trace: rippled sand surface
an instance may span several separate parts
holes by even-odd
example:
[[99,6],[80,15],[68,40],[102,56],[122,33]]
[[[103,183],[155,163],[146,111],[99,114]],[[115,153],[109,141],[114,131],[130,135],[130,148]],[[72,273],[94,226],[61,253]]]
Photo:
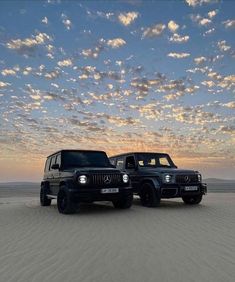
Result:
[[60,215],[54,202],[51,207],[40,207],[38,197],[0,197],[0,281],[14,282],[39,281],[80,281],[84,282],[99,281],[103,282],[120,281],[136,282],[151,281],[204,281],[226,281],[235,282],[235,193],[229,193],[207,194],[200,206],[185,206],[180,199],[174,200],[163,200],[161,207],[151,209],[142,207],[137,199],[130,210],[115,210],[109,203],[102,203],[82,206],[81,213],[73,215]]

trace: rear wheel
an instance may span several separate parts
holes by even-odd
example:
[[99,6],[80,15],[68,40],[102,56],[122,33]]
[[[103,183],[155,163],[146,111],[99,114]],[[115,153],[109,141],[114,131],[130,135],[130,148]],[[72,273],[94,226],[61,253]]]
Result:
[[75,203],[73,203],[67,192],[63,190],[60,190],[57,197],[57,203],[58,211],[63,214],[72,214],[76,212],[78,204],[75,207]]
[[203,196],[201,195],[198,195],[194,196],[183,196],[182,198],[185,204],[191,205],[195,205],[200,203],[202,199]]
[[154,187],[151,183],[144,183],[141,188],[140,198],[141,200],[142,205],[148,207],[155,207],[160,205],[161,198],[160,197],[157,193],[156,189]]
[[42,184],[40,192],[40,202],[41,206],[50,206],[51,204],[51,199],[48,199],[47,195],[48,191],[48,189],[44,186]]
[[129,195],[125,197],[119,198],[121,199],[113,200],[112,202],[114,207],[120,209],[127,209],[131,207],[132,205],[133,197],[132,193],[131,195]]

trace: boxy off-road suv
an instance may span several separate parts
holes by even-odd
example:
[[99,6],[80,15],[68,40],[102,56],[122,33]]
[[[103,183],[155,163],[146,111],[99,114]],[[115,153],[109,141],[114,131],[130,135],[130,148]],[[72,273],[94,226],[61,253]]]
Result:
[[129,177],[126,173],[122,173],[111,164],[105,152],[101,151],[75,150],[62,150],[47,157],[44,172],[44,177],[41,183],[40,202],[42,206],[49,206],[52,199],[57,199],[57,204],[59,212],[65,214],[73,213],[77,211],[81,202],[86,202],[90,203],[94,201],[112,201],[115,208],[130,208],[132,204],[133,194],[130,184]]
[[153,207],[159,205],[161,198],[172,198],[181,197],[185,204],[199,204],[201,201],[204,194],[206,194],[207,190],[206,184],[203,184],[201,175],[198,171],[178,169],[168,154],[160,153],[146,153],[134,152],[115,156],[110,158],[111,163],[116,166],[116,168],[126,173],[130,176],[134,194],[139,195],[143,206]]

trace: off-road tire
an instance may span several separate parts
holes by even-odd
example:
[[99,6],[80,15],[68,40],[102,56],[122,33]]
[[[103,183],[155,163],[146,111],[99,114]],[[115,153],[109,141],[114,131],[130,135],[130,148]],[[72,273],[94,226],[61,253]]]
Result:
[[160,197],[157,193],[156,188],[155,190],[154,186],[150,183],[147,182],[143,184],[141,188],[140,197],[142,205],[146,207],[156,207],[160,205],[161,198]]
[[122,197],[116,200],[113,200],[112,202],[114,207],[118,209],[127,209],[131,207],[132,205],[133,200],[133,196],[132,194],[125,197]]
[[200,203],[203,197],[203,195],[197,195],[193,196],[183,196],[182,199],[183,200],[185,204],[190,205],[196,205]]
[[57,206],[59,213],[66,214],[74,214],[77,210],[78,212],[78,204],[73,203],[68,193],[65,190],[61,189],[58,194],[57,199]]
[[48,189],[43,185],[42,184],[40,191],[40,202],[41,206],[49,206],[51,205],[51,201],[53,201],[47,197]]

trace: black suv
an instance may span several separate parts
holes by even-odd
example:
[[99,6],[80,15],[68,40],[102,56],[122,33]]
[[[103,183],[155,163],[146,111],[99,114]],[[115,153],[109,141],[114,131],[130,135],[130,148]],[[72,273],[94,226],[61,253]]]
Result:
[[42,206],[49,206],[52,199],[57,199],[57,205],[60,213],[69,214],[77,211],[81,202],[86,202],[90,203],[94,201],[112,201],[115,208],[130,208],[132,204],[133,194],[128,175],[117,170],[110,162],[105,152],[101,151],[79,150],[61,150],[47,157],[44,172],[44,177],[41,183],[40,200]]
[[161,198],[172,198],[181,197],[186,204],[198,204],[201,202],[203,195],[207,193],[207,188],[206,184],[203,184],[201,175],[198,171],[178,169],[168,154],[160,153],[132,152],[134,153],[128,153],[111,157],[110,160],[112,164],[122,171],[129,174],[133,188],[133,193],[139,195],[143,206],[153,207],[159,205]]

